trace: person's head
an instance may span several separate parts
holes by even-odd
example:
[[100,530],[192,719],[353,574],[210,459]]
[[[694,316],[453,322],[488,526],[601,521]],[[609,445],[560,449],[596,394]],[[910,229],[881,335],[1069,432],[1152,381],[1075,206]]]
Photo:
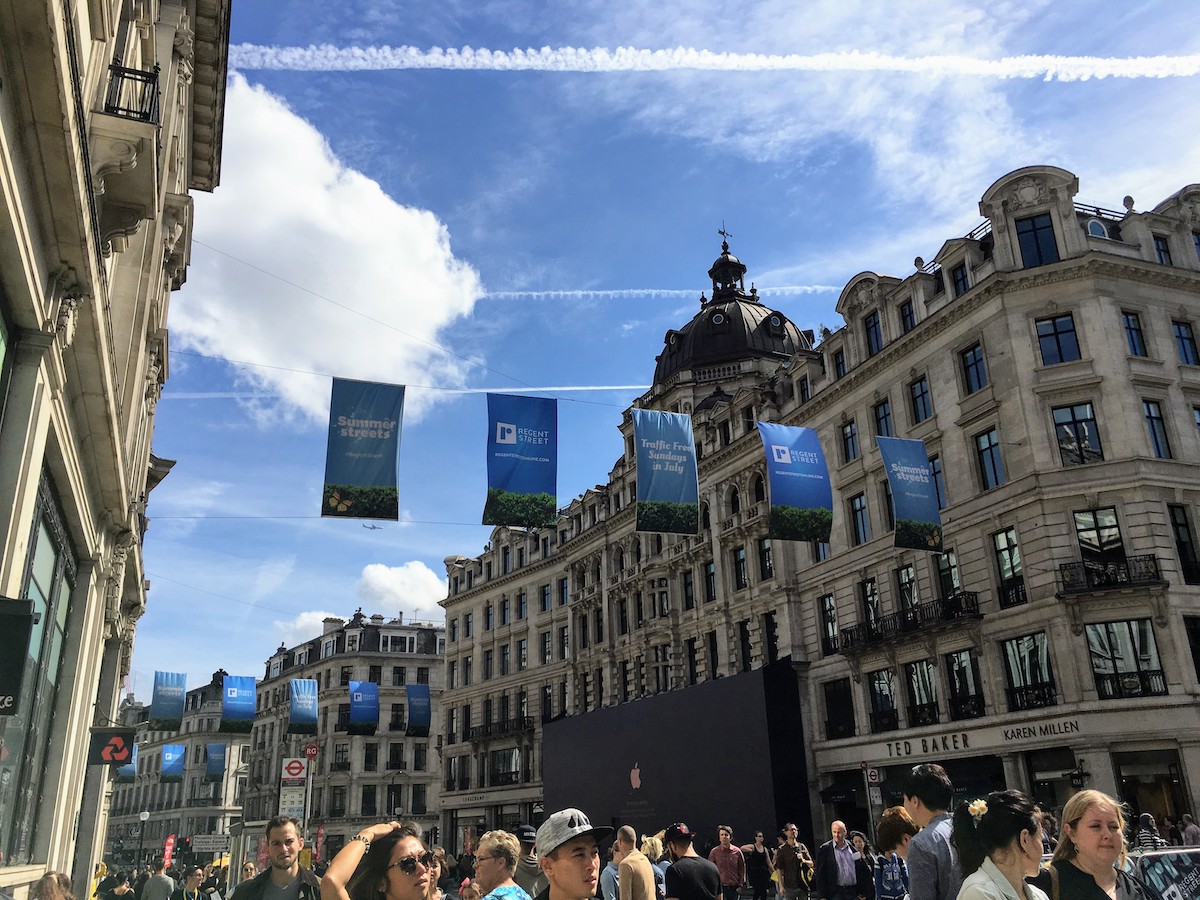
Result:
[[960,803],[953,816],[952,840],[958,851],[963,876],[976,872],[988,856],[998,865],[1017,861],[1025,875],[1037,874],[1042,854],[1041,815],[1033,800],[1020,791],[1008,790],[990,793],[986,798]]
[[656,862],[662,858],[664,850],[661,837],[654,835],[649,836],[643,835],[640,847],[640,852],[644,855],[652,862]]
[[1185,826],[1193,823],[1193,818],[1191,814],[1186,813],[1182,815],[1182,822]]
[[185,869],[184,878],[186,889],[193,892],[199,887],[205,876],[202,868],[192,866]]
[[489,893],[497,887],[511,880],[518,860],[521,854],[520,844],[513,834],[500,830],[493,830],[482,835],[475,851],[475,879],[484,891]]
[[277,871],[287,871],[294,874],[298,865],[299,852],[305,845],[299,831],[299,824],[296,819],[284,816],[278,816],[268,821],[266,827],[267,853],[270,866]]
[[514,834],[519,842],[522,856],[527,856],[533,853],[536,842],[536,831],[531,825],[523,824],[517,827]]
[[540,865],[549,882],[552,900],[589,900],[596,895],[599,866],[598,842],[612,834],[613,829],[603,826],[592,827],[587,815],[577,809],[569,808],[555,813],[548,817],[538,829],[536,837]]
[[1149,813],[1141,813],[1139,820],[1139,829],[1154,829],[1156,824],[1153,816]]
[[904,806],[894,806],[885,810],[876,831],[877,844],[879,851],[886,854],[895,853],[901,858],[907,858],[908,845],[912,838],[918,833],[919,829]]
[[637,847],[637,837],[635,829],[632,826],[624,825],[617,829],[615,842],[618,852],[622,854],[622,858]]
[[831,837],[834,843],[840,846],[845,843],[847,832],[846,824],[839,820],[835,820],[830,827]]
[[783,827],[781,835],[788,843],[793,843],[797,841],[798,837],[798,828],[796,824],[792,822],[788,822]]
[[849,838],[855,849],[860,854],[864,854],[869,847],[865,834],[856,830],[849,833]]
[[155,857],[150,864],[150,869],[153,874],[161,874],[165,867],[164,859]]
[[693,852],[692,845],[696,834],[684,823],[675,823],[666,830],[664,844],[674,858],[686,856]]
[[1088,789],[1076,793],[1066,803],[1061,814],[1061,833],[1053,857],[1054,861],[1076,859],[1089,868],[1101,868],[1106,865],[1124,866],[1126,856],[1125,831],[1126,825],[1121,804],[1113,798],[1098,790]]
[[460,890],[460,900],[481,900],[483,894],[482,890],[476,881],[465,880]]
[[721,845],[725,847],[729,846],[732,840],[733,831],[731,826],[727,825],[718,825],[718,838]]
[[754,842],[757,844],[763,844],[765,839],[765,834],[761,831],[756,831],[754,838]]
[[48,872],[39,879],[30,887],[29,896],[34,900],[73,900],[71,892],[71,881],[68,875],[58,872]]
[[347,891],[353,900],[425,900],[432,874],[433,856],[424,847],[415,828],[405,824],[381,838],[375,839],[347,885]]
[[904,806],[919,827],[925,827],[937,814],[947,811],[950,807],[953,795],[953,785],[944,769],[939,765],[930,763],[914,766],[903,787]]
[[241,868],[241,875],[243,880],[249,879],[255,877],[257,874],[257,868],[255,862],[251,861],[246,861]]

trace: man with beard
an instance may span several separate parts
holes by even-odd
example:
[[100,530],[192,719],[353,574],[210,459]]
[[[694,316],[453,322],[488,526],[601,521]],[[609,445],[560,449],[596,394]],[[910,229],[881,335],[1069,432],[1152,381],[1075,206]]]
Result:
[[[299,866],[299,854],[305,843],[299,832],[299,824],[295,818],[278,816],[268,821],[266,828],[268,866],[264,871],[253,878],[238,885],[230,900],[320,900],[320,881],[308,870]],[[351,840],[361,839],[357,836]]]

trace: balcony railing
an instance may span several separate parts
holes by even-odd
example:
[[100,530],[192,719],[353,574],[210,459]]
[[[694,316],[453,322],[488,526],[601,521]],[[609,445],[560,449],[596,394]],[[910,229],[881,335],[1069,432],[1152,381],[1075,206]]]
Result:
[[1051,681],[1014,688],[1008,688],[1006,692],[1010,711],[1018,711],[1052,706],[1057,704],[1056,689]]
[[938,704],[934,702],[921,704],[910,704],[907,709],[909,727],[925,726],[938,724],[940,717]]
[[826,636],[822,638],[822,651],[825,656],[833,655],[839,652],[839,637],[835,635],[833,636]]
[[1163,670],[1147,670],[1130,673],[1096,674],[1096,682],[1098,694],[1101,699],[1113,699],[1143,696],[1164,695],[1168,693]]
[[984,699],[982,695],[972,694],[950,697],[950,715],[953,720],[960,720],[983,717],[985,713]]
[[1060,564],[1060,573],[1064,593],[1080,593],[1125,588],[1142,585],[1156,585],[1164,582],[1156,555],[1148,554],[1128,557],[1124,560],[1102,563],[1082,561]]
[[350,771],[351,765],[349,761],[334,761],[330,763],[330,771],[333,772]]
[[530,717],[518,717],[503,721],[483,724],[478,726],[471,726],[464,729],[464,740],[476,740],[500,737],[532,731],[534,727],[534,719]]
[[1023,578],[1017,577],[1002,583],[1000,588],[999,599],[1000,608],[1009,608],[1024,604],[1028,601]]
[[871,729],[873,733],[877,733],[895,730],[899,729],[898,711],[894,709],[893,710],[873,711],[870,715]]
[[856,736],[855,722],[851,719],[839,719],[835,720],[827,720],[825,724],[826,737],[831,740]]
[[119,59],[115,58],[109,68],[110,80],[104,108],[104,113],[124,118],[159,125],[159,65],[150,70],[131,69],[120,65]]
[[869,646],[905,638],[913,632],[938,624],[960,620],[981,618],[977,593],[972,591],[959,591],[947,597],[929,602],[905,610],[880,617],[872,622],[863,622],[848,627],[840,634],[840,652],[854,652]]

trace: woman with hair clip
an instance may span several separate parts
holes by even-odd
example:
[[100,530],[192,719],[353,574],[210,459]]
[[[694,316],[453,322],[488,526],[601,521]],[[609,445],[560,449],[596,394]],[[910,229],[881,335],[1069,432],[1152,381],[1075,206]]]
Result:
[[321,900],[427,900],[433,872],[433,855],[424,847],[415,828],[394,821],[369,826],[350,839],[334,858],[321,881]]
[[1026,878],[1038,874],[1042,850],[1040,813],[1032,800],[1020,791],[1008,790],[989,794],[986,799],[960,803],[953,816],[952,841],[957,850],[964,879],[957,900],[1049,900],[1042,890],[1026,883]]

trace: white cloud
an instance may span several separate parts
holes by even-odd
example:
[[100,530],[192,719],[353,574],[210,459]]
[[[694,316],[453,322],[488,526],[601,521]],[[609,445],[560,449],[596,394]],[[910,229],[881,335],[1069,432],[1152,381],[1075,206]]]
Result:
[[[346,621],[343,617],[331,612],[318,610],[300,612],[293,620],[276,620],[272,622],[280,641],[289,648],[320,636],[323,632],[325,618],[334,617]],[[264,648],[264,658],[271,652],[275,648]]]
[[296,558],[293,554],[266,560],[258,566],[249,594],[254,600],[259,600],[269,595],[285,583],[295,570]]
[[389,566],[377,563],[364,566],[357,588],[357,592],[365,607],[382,608],[387,616],[402,612],[406,621],[441,621],[445,614],[437,603],[446,597],[446,578],[437,574],[422,562],[414,560],[399,566]]
[[[447,228],[430,212],[405,206],[388,197],[376,182],[338,162],[322,136],[271,93],[234,74],[228,85],[221,184],[211,196],[196,196],[196,240],[217,249],[195,246],[189,284],[173,304],[170,327],[181,345],[231,360],[257,364],[244,369],[241,378],[249,388],[280,396],[257,404],[259,422],[274,422],[298,412],[318,422],[327,414],[331,375],[397,383],[414,381],[455,386],[464,383],[467,362],[438,350],[440,329],[472,310],[482,291],[476,270],[453,255]],[[408,414],[419,414],[424,393],[408,405]]]

